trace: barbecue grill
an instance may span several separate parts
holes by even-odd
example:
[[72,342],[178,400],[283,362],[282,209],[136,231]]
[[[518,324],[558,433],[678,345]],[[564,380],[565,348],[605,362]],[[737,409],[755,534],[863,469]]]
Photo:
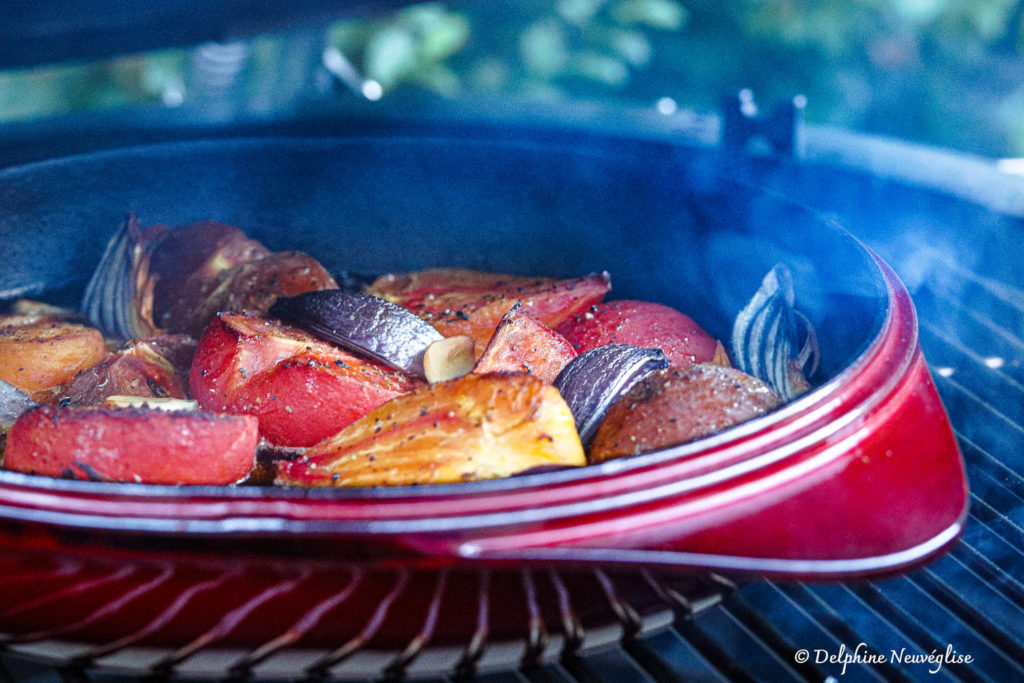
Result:
[[[798,110],[766,121],[742,118],[728,99],[720,117],[668,118],[654,113],[563,109],[499,111],[485,103],[453,113],[422,106],[413,114],[323,104],[291,117],[237,122],[163,112],[114,121],[104,115],[9,125],[0,148],[3,166],[136,143],[155,143],[184,139],[288,136],[315,137],[337,130],[434,132],[456,120],[466,136],[485,138],[518,126],[545,140],[627,139],[641,146],[671,144],[727,152],[734,179],[796,199],[832,217],[876,250],[905,280],[918,308],[922,345],[957,434],[972,486],[971,511],[961,542],[934,564],[894,578],[864,582],[737,581],[718,575],[583,569],[561,572],[525,568],[515,589],[528,635],[511,656],[467,646],[440,665],[421,654],[422,642],[398,643],[385,661],[353,660],[348,674],[429,675],[441,668],[469,674],[458,658],[484,665],[480,680],[729,680],[923,679],[935,665],[894,663],[892,651],[923,655],[955,650],[936,675],[951,679],[1006,680],[1024,674],[1024,588],[1019,581],[1024,543],[1019,520],[1024,487],[1016,460],[1021,444],[1022,271],[1015,263],[1024,213],[1024,184],[983,160],[830,128],[800,125]],[[10,643],[3,663],[11,679],[114,676],[45,642]],[[432,608],[439,584],[423,585],[397,571],[392,584],[377,587],[384,606],[391,592],[415,587],[428,596],[419,615],[423,643],[443,629],[445,607]],[[186,677],[211,668],[198,652],[181,653],[177,674]],[[498,589],[476,574],[454,571],[444,580],[474,582],[481,592]],[[246,664],[223,673],[244,677],[260,664],[262,652],[250,652]],[[882,653],[885,661],[842,662],[844,654]],[[747,143],[767,140],[772,154],[753,157]],[[117,584],[117,573],[93,581]],[[80,133],[68,139],[69,122]],[[49,566],[39,572],[74,570]]]

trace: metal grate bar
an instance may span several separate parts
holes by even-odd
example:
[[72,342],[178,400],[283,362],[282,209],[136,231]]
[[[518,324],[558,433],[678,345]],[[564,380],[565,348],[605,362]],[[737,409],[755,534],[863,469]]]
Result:
[[990,454],[999,453],[1005,468],[1017,473],[1015,458],[1024,451],[1024,429],[1015,421],[953,379],[940,377],[935,381],[948,411],[952,413],[973,410],[975,414],[975,419],[956,425],[958,435]]
[[[986,641],[998,649],[1014,662],[1024,662],[1024,612],[1002,597],[1001,593],[960,563],[956,558],[949,558],[911,576],[910,579],[919,585],[934,599]],[[985,613],[980,612],[975,606],[985,604]]]
[[780,660],[806,680],[815,681],[823,680],[825,676],[811,662],[799,663],[794,653],[804,645],[795,645],[789,642],[758,613],[742,600],[732,600],[724,603],[723,607],[737,623],[741,624]]
[[948,664],[943,666],[964,680],[986,680],[981,671],[992,677],[1003,671],[1019,670],[1015,662],[977,633],[955,613],[949,610],[908,576],[886,581],[855,587],[875,609],[887,614],[891,620],[915,640],[919,648],[917,652],[929,653],[934,652],[943,653],[951,646],[961,653],[968,652],[975,660],[970,664]]
[[[971,301],[977,298],[984,299],[987,304],[994,301],[1003,303],[1011,313],[1015,311],[1018,315],[1024,311],[1024,291],[1004,281],[977,272],[957,261],[953,255],[945,250],[938,249],[924,241],[913,238],[908,242],[912,243],[916,258],[933,266],[928,273],[928,280],[933,287],[940,287],[945,291],[966,301]],[[1008,272],[1013,272],[1012,261],[1007,260]],[[897,258],[887,259],[892,263],[900,262],[897,254]]]
[[[677,622],[675,629],[700,655],[704,660],[709,662],[720,675],[735,683],[752,683],[756,680],[743,669],[739,665],[736,658],[725,651],[715,639],[696,627],[693,620],[684,620]],[[701,620],[707,620],[713,610],[709,610],[701,616]]]
[[972,572],[978,576],[995,590],[999,591],[1000,595],[1011,602],[1019,608],[1024,610],[1024,586],[1008,572],[1004,571],[989,557],[984,555],[971,545],[966,542],[962,542],[952,549],[950,555]]
[[674,628],[643,639],[629,640],[623,644],[627,652],[660,683],[676,683],[687,680],[718,681],[724,683],[727,679],[685,639]]
[[525,667],[520,671],[529,683],[570,683],[574,680],[570,674],[558,663],[554,663],[547,665],[530,665]]
[[[472,677],[473,683],[528,683],[528,679],[516,669],[511,671],[504,671],[481,674]],[[454,681],[468,681],[470,677],[455,677]]]
[[[985,314],[994,309],[989,306],[990,300],[985,300],[980,307],[977,301],[968,302],[939,292],[930,284],[926,284],[914,293],[915,305],[922,311],[942,313],[938,315],[929,315],[927,321],[931,326],[942,330],[956,339],[969,340],[983,340],[1009,355],[1024,353],[1024,342],[1016,331],[1008,327],[1006,323],[1020,322],[1020,311],[1012,311],[1009,321],[995,319]],[[1005,314],[1001,318],[1008,318]]]
[[959,446],[969,473],[973,476],[981,472],[1008,489],[1019,499],[1024,500],[1024,476],[1009,467],[1002,461],[996,458],[989,452],[983,449],[967,438],[961,435],[959,439]]
[[[1024,385],[987,364],[987,358],[968,348],[960,342],[945,335],[931,325],[926,323],[921,325],[921,337],[926,355],[934,362],[934,351],[941,349],[954,373],[947,377],[940,376],[941,382],[964,393],[970,400],[967,408],[981,408],[992,412],[1010,427],[1020,431],[1024,418]],[[957,412],[961,415],[970,415],[977,423],[980,416],[969,409]],[[1000,397],[999,407],[984,399],[982,396]],[[962,426],[969,426],[972,421],[966,421]],[[987,420],[983,422],[987,427],[991,427]],[[955,351],[956,358],[950,358]]]
[[[787,656],[795,660],[795,649],[803,649],[811,653],[811,658],[805,667],[796,667],[808,680],[824,680],[826,675],[841,676],[845,682],[875,681],[898,678],[895,671],[891,671],[889,676],[883,676],[877,665],[857,664],[848,666],[843,673],[841,666],[824,661],[817,665],[818,652],[837,653],[841,646],[855,647],[859,640],[838,616],[820,605],[796,584],[784,586],[773,582],[758,582],[747,587],[730,602],[730,607],[741,603],[751,614],[743,617],[764,615],[764,627],[779,629],[792,644]],[[841,628],[830,629],[825,621]]]
[[[774,588],[811,620],[817,628],[826,630],[834,640],[830,648],[826,642],[822,646],[831,653],[837,653],[840,644],[853,649],[861,642],[877,647],[876,643],[892,643],[888,624],[874,624],[874,614],[866,613],[871,619],[865,627],[864,619],[858,618],[858,625],[862,627],[858,632],[850,626],[849,617],[855,614],[860,617],[864,610],[858,604],[851,609],[845,604],[835,604],[809,586],[793,583],[773,584]],[[887,662],[850,665],[844,675],[840,664],[827,664],[826,669],[834,676],[851,676],[855,674],[883,678],[889,681],[910,681],[904,673]],[[814,630],[809,633],[801,628],[800,635],[812,640]],[[840,597],[850,598],[849,592],[843,592]],[[787,627],[799,622],[787,621]],[[884,634],[880,639],[878,633]]]
[[654,679],[621,649],[608,649],[585,657],[569,657],[562,661],[563,667],[582,683],[602,683],[606,681],[628,683],[654,683]]
[[973,530],[970,525],[965,529],[964,536],[969,542],[974,540],[975,536],[985,531],[996,534],[1019,552],[1024,546],[1024,530],[1018,525],[990,505],[985,500],[971,494],[971,510],[970,521],[979,520],[985,523],[985,529]]
[[743,624],[721,606],[708,610],[699,617],[687,623],[690,628],[681,631],[683,636],[689,640],[717,667],[732,680],[751,680],[796,681],[803,680],[796,671],[779,657]]
[[[857,628],[850,639],[846,641],[848,648],[863,642],[877,651],[883,649],[888,650],[905,648],[909,651],[920,651],[921,647],[915,640],[912,633],[907,633],[886,609],[880,610],[865,599],[851,584],[844,585],[822,584],[807,586],[807,590],[844,620],[855,620]],[[913,677],[913,671],[901,668],[899,670],[904,676]],[[949,678],[947,672],[938,678]]]

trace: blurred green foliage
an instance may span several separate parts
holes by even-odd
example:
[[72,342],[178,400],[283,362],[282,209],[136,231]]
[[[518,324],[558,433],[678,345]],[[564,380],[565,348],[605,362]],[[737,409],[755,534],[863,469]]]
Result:
[[[347,20],[332,24],[326,37],[368,78],[379,82],[385,94],[416,88],[454,99],[477,94],[563,100],[600,100],[646,107],[666,96],[691,109],[712,110],[722,94],[748,86],[767,105],[802,93],[808,97],[807,120],[995,155],[1024,157],[1024,0],[536,0],[473,3],[456,1],[409,6],[373,19]],[[187,51],[169,51],[100,64],[0,73],[0,120],[150,100],[176,104],[167,93],[183,92],[188,66]],[[270,50],[275,38],[261,38],[249,69],[274,69],[273,60],[255,57],[288,52],[286,44]],[[248,76],[248,81],[260,82],[259,72]]]

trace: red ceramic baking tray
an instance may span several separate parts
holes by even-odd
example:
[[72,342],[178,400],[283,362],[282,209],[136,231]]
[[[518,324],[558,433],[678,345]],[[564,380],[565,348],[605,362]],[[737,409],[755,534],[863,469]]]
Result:
[[355,490],[143,486],[71,481],[0,472],[0,632],[24,651],[130,670],[294,672],[395,671],[416,661],[431,671],[483,666],[585,645],[585,623],[606,624],[594,610],[615,615],[616,628],[641,628],[658,583],[621,579],[643,569],[826,579],[894,572],[925,562],[955,542],[963,524],[968,496],[962,462],[918,343],[915,312],[905,287],[883,262],[840,228],[795,202],[728,179],[713,152],[616,140],[466,139],[434,133],[430,136],[233,140],[133,148],[25,166],[0,173],[0,239],[6,246],[0,294],[74,298],[127,210],[149,223],[180,224],[209,217],[236,224],[275,249],[303,249],[334,269],[370,274],[443,265],[558,276],[610,270],[615,298],[646,298],[677,306],[724,340],[734,317],[772,266],[783,262],[794,274],[798,307],[817,328],[823,357],[811,392],[768,415],[698,442],[597,466],[471,484]]

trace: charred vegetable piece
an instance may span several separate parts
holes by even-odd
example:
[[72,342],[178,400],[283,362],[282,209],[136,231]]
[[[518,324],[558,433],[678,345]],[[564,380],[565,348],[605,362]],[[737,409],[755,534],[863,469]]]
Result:
[[153,302],[154,318],[160,326],[172,331],[184,331],[176,326],[176,318],[188,318],[194,306],[205,298],[214,287],[219,275],[230,268],[270,255],[271,251],[256,240],[252,240],[236,227],[215,221],[201,221],[174,228],[159,227],[162,235],[158,245],[154,247],[151,259],[151,270],[156,280]]
[[332,277],[313,257],[297,252],[278,252],[221,271],[217,276],[203,280],[197,287],[195,300],[186,308],[173,308],[168,318],[168,329],[198,336],[218,312],[265,312],[281,297],[289,297],[319,290],[337,290],[337,285]]
[[673,366],[710,361],[715,357],[717,342],[690,318],[677,310],[659,303],[630,300],[617,300],[598,304],[562,323],[557,330],[581,353],[606,344],[624,344],[646,348],[660,348]]
[[553,387],[530,375],[469,375],[455,380],[429,385],[388,402],[334,436],[310,448],[305,455],[293,461],[279,463],[276,484],[295,486],[386,486],[458,482],[507,476],[542,465],[583,465],[586,461],[567,405]]
[[152,250],[162,234],[162,228],[144,230],[134,215],[130,214],[109,242],[85,290],[81,307],[90,322],[109,336],[122,340],[152,336],[159,333],[153,315],[153,303],[155,278],[151,276],[150,267]]
[[791,271],[783,265],[776,265],[764,278],[759,289],[736,318],[732,333],[732,345],[737,367],[766,382],[785,400],[789,401],[809,390],[810,386],[804,374],[805,367],[808,376],[814,373],[819,358],[815,332],[809,320],[795,308],[795,294]]
[[328,291],[317,291],[281,299],[270,309],[270,313],[320,338],[361,354],[365,354],[380,362],[421,378],[424,378],[423,355],[428,346],[443,337],[434,328],[407,310],[384,299],[367,294],[336,289]]
[[712,434],[765,413],[780,405],[780,398],[771,388],[759,380],[738,370],[711,364],[696,364],[683,367],[666,369],[648,374],[610,408],[593,441],[589,454],[589,462],[596,463],[619,457],[635,455],[684,443]]
[[111,409],[99,406],[68,408],[41,406],[22,414],[8,434],[4,464],[7,469],[28,473],[89,480],[159,484],[231,484],[243,479],[253,467],[258,436],[256,419],[245,416],[227,416],[198,412],[173,412],[143,409]]
[[97,363],[107,354],[105,343],[100,331],[80,324],[20,316],[13,316],[8,318],[0,318],[0,379],[13,385],[36,401],[52,400],[57,386],[71,379],[76,373]]
[[610,279],[607,273],[594,274],[579,278],[563,280],[522,277],[457,269],[435,269],[408,274],[391,274],[380,277],[368,289],[369,293],[389,300],[411,311],[431,324],[444,336],[468,335],[474,339],[477,358],[482,354],[502,317],[518,302],[544,325],[553,328],[601,300],[610,289]]
[[586,352],[571,361],[556,378],[554,385],[565,399],[572,411],[583,446],[588,446],[610,406],[637,382],[653,371],[668,367],[669,363],[660,349],[647,349],[621,344],[613,344],[599,347]]
[[473,371],[479,374],[491,372],[523,372],[534,375],[547,382],[554,382],[561,370],[578,355],[570,343],[558,333],[542,324],[518,302],[502,319]]
[[162,335],[153,338],[132,340],[91,367],[81,371],[60,388],[58,401],[65,405],[87,405],[101,403],[109,396],[120,395],[154,398],[186,398],[188,394],[188,375],[197,342],[190,337],[179,335]]
[[250,414],[258,417],[262,436],[275,446],[309,446],[335,433],[381,404],[416,387],[418,382],[410,376],[322,341],[303,331],[266,316],[221,314],[217,316],[200,339],[190,373],[190,386],[194,397],[204,409],[235,414]]

